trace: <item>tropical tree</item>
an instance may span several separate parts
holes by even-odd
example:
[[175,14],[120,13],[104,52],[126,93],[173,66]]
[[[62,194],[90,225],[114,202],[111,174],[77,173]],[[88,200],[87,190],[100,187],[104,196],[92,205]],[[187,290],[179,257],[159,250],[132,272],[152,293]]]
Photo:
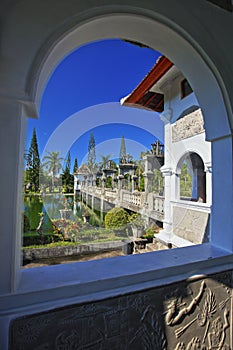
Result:
[[96,158],[95,141],[94,134],[93,131],[90,135],[88,147],[88,166],[91,172],[93,172],[95,168],[96,164]]
[[48,173],[51,173],[52,177],[52,191],[54,191],[54,181],[56,176],[62,168],[61,162],[65,159],[61,158],[63,157],[59,157],[59,151],[54,151],[50,152],[46,152],[49,154],[43,157],[43,167],[47,169]]
[[123,162],[126,157],[126,147],[125,142],[124,135],[122,135],[121,142],[119,157],[119,163]]
[[35,129],[34,127],[30,146],[28,152],[26,155],[26,163],[27,161],[26,168],[27,166],[25,180],[29,182],[32,190],[36,192],[39,190],[39,186],[40,166],[40,159],[39,155],[37,138]]
[[100,169],[105,169],[107,167],[108,163],[109,162],[111,158],[111,154],[107,154],[109,155],[101,155],[101,158]]

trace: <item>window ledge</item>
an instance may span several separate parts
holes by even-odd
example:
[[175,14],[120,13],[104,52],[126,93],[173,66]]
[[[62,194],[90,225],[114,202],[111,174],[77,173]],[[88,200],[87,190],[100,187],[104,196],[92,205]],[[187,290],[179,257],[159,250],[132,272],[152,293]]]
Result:
[[38,307],[41,312],[45,306],[48,308],[48,302],[50,308],[72,304],[93,301],[142,290],[172,283],[177,281],[226,270],[233,269],[233,265],[232,252],[227,251],[207,243],[205,244],[192,246],[137,255],[104,259],[92,261],[27,269],[21,269],[21,276],[18,290],[13,294],[0,298],[0,315],[9,314],[9,305],[11,305],[12,312],[19,310],[30,310],[30,305],[33,305],[33,310]]

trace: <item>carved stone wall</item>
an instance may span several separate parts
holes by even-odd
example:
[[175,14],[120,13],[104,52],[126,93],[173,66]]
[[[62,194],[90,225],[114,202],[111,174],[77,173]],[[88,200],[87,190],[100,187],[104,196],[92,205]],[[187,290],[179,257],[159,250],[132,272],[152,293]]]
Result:
[[174,234],[196,244],[199,244],[207,240],[206,233],[207,226],[209,215],[208,213],[202,211],[179,207],[173,206],[173,232]]
[[216,349],[228,350],[232,349],[231,339],[232,335],[232,270],[224,273],[212,275],[202,279],[191,281],[186,281],[137,293],[83,305],[76,305],[16,319],[10,325],[9,350],[67,350],[71,349],[114,350],[142,350],[192,350],[196,349],[207,350]]
[[201,133],[205,131],[204,128],[204,122],[203,117],[201,112],[201,108],[191,113],[176,121],[176,122],[172,127],[172,142],[176,142],[196,135]]

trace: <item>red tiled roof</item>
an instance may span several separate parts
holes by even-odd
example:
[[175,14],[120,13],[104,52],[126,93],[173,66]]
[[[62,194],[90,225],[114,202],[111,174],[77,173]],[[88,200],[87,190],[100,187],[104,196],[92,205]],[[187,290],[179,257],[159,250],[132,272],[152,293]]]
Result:
[[159,112],[163,112],[163,95],[158,93],[149,91],[153,86],[157,82],[161,79],[166,72],[173,66],[172,62],[164,56],[161,56],[152,68],[145,77],[133,91],[125,100],[122,105],[130,106],[134,105],[136,107],[142,107],[153,110]]

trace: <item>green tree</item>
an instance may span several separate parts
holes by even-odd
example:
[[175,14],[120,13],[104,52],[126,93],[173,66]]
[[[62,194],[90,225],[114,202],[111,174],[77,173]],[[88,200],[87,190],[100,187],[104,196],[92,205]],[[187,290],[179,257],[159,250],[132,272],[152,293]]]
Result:
[[74,192],[73,191],[74,182],[74,178],[73,176],[70,172],[71,164],[71,157],[70,152],[69,150],[68,155],[66,161],[66,166],[64,171],[62,175],[62,178],[63,192],[68,193]]
[[107,167],[109,160],[110,162],[111,154],[109,154],[105,156],[103,155],[101,155],[101,158],[100,169],[105,169]]
[[75,157],[73,169],[73,173],[75,173],[78,169],[78,159],[76,158]]
[[66,160],[66,164],[65,171],[68,173],[70,173],[71,163],[71,157],[70,152],[69,150],[68,155]]
[[139,191],[144,191],[144,175],[143,177],[144,169],[144,162],[143,157],[144,157],[146,153],[145,152],[141,152],[140,155],[140,159],[135,162],[137,166],[136,173],[137,177],[137,187]]
[[123,162],[126,157],[126,147],[125,142],[124,135],[122,135],[121,142],[119,157],[119,163]]
[[63,158],[61,157],[59,157],[59,151],[54,152],[53,150],[52,152],[48,152],[47,151],[48,155],[43,157],[43,168],[44,166],[47,170],[49,174],[50,172],[52,176],[52,191],[54,191],[54,181],[56,176],[62,168],[61,161],[62,163]]
[[95,168],[96,164],[96,158],[95,141],[94,135],[92,132],[90,135],[88,147],[88,166],[91,172],[93,172]]
[[27,172],[27,179],[29,180],[31,185],[31,189],[36,192],[39,190],[39,185],[40,165],[40,159],[39,155],[37,138],[35,129],[34,127],[30,145],[29,150],[26,156],[27,166],[26,174]]

